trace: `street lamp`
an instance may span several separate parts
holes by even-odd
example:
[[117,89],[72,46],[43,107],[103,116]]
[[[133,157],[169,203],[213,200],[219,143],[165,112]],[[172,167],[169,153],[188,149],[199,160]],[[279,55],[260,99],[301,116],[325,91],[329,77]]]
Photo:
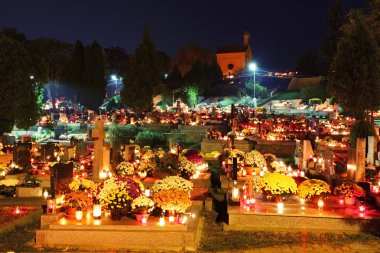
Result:
[[254,108],[257,108],[257,102],[255,90],[255,85],[256,87],[255,80],[255,74],[257,67],[256,63],[254,62],[253,62],[248,65],[250,66],[248,66],[250,71],[253,71],[254,85],[254,99],[253,97]]
[[111,76],[111,80],[115,82],[115,94],[117,94],[118,88],[118,76],[114,74],[112,75]]

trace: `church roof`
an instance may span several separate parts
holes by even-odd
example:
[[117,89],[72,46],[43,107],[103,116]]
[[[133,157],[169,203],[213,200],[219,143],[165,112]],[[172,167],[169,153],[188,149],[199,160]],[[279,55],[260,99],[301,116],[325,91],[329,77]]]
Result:
[[232,45],[230,46],[226,46],[218,48],[216,53],[218,54],[225,53],[229,53],[246,52],[248,48],[247,46],[240,45],[242,46],[236,45]]

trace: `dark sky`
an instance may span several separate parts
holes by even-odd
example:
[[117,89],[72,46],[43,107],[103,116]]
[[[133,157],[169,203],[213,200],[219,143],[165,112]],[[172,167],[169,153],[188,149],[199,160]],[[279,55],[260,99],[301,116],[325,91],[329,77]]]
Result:
[[[86,43],[96,40],[104,47],[119,46],[125,48],[128,53],[132,53],[141,40],[141,36],[144,26],[149,27],[158,49],[164,51],[173,57],[180,47],[192,43],[197,43],[204,47],[215,49],[219,46],[243,43],[243,33],[248,30],[251,34],[251,43],[255,60],[262,69],[275,71],[294,70],[296,60],[303,50],[307,48],[318,48],[326,30],[324,24],[329,8],[336,0],[264,0],[260,1],[250,0],[245,1],[207,0],[133,0],[63,0],[59,1],[49,0],[5,0],[0,2],[0,29],[5,26],[11,26],[26,34],[28,38],[33,39],[41,36],[57,38],[69,42],[79,39]],[[365,0],[346,0],[346,8],[360,7],[364,5]]]

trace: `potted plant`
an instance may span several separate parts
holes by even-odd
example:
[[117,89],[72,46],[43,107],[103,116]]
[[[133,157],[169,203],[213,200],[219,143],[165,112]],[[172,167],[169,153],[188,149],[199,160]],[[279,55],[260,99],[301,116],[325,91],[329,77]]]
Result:
[[185,191],[180,189],[171,189],[169,190],[161,190],[153,194],[153,199],[156,204],[162,209],[168,212],[182,213],[186,211],[187,208],[191,206],[191,202],[189,194]]
[[95,190],[96,184],[92,181],[88,179],[80,178],[74,178],[72,182],[69,185],[69,189],[73,192],[83,191],[84,192],[90,193]]
[[64,202],[63,206],[66,210],[66,214],[70,216],[75,215],[75,211],[79,208],[84,212],[89,208],[92,206],[92,198],[88,196],[88,194],[84,192],[80,191],[76,192],[72,192],[65,194],[64,198]]
[[180,176],[186,179],[188,179],[195,174],[197,170],[197,166],[188,160],[187,161],[186,157],[180,156],[178,166],[178,170],[180,174]]
[[276,201],[280,201],[283,197],[287,197],[297,192],[297,185],[294,180],[294,179],[286,175],[275,172],[271,173],[269,173],[265,175],[264,176],[260,181],[260,187],[264,195]]
[[[120,216],[129,212],[131,207],[132,200],[140,196],[142,193],[143,186],[139,183],[131,178],[125,177],[112,177],[100,183],[96,196],[102,206],[106,207],[111,213],[111,218],[119,219],[118,215]],[[112,217],[113,213],[115,217]]]
[[356,197],[365,197],[366,193],[364,189],[355,183],[349,180],[345,181],[334,189],[334,194],[338,196],[344,197],[345,201],[347,205],[354,205],[356,201]]
[[133,176],[134,172],[134,168],[133,164],[125,161],[117,165],[116,169],[116,173],[121,176]]
[[321,180],[315,179],[309,179],[299,184],[298,189],[298,195],[300,199],[310,199],[318,197],[320,198],[322,197],[326,197],[326,195],[331,193],[330,186],[325,182]]
[[42,195],[42,187],[40,187],[40,183],[35,176],[34,176],[29,173],[27,173],[24,179],[22,184],[16,187],[16,197],[41,197]]
[[246,155],[244,157],[245,169],[248,175],[251,175],[254,169],[254,168],[258,168],[258,171],[256,171],[258,174],[263,167],[267,165],[266,161],[264,157],[260,152],[256,150],[252,150],[251,152],[246,153]]
[[154,206],[154,201],[149,198],[143,195],[141,195],[132,201],[132,210],[135,214],[137,221],[141,222],[144,217],[147,219],[149,217],[149,213],[153,210]]

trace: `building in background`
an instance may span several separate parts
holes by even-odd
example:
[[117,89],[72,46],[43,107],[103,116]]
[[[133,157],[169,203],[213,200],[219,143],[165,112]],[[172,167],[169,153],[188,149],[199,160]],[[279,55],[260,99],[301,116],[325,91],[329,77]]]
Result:
[[249,32],[245,32],[244,37],[244,41],[243,45],[228,46],[220,47],[217,51],[216,55],[217,57],[217,61],[222,71],[224,77],[232,78],[238,73],[245,69],[246,65],[250,63],[252,59],[252,51],[250,45],[250,36]]

